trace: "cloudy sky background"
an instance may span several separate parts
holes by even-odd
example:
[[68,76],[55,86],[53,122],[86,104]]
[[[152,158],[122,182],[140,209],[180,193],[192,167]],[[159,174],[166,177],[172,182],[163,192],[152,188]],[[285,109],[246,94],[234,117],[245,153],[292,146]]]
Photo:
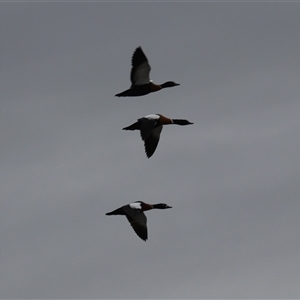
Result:
[[[0,298],[300,298],[300,256],[299,221],[300,202],[300,75],[300,3],[67,3],[1,3],[1,145],[1,207]],[[115,98],[115,94],[128,88],[131,54],[140,44],[152,65],[151,78],[157,84],[171,79],[182,85],[142,97],[134,98]],[[153,157],[147,159],[138,132],[124,132],[122,128],[151,113],[160,113],[172,118],[183,118],[195,123],[191,127],[169,126],[163,129],[161,140]],[[149,240],[145,243],[136,236],[124,217],[107,217],[104,213],[136,200],[152,203],[164,202],[174,207],[170,210],[147,212]]]

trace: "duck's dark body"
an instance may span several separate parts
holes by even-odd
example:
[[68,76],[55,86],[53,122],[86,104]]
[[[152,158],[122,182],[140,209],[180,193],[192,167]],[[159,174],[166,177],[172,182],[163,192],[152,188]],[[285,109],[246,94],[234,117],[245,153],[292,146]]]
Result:
[[125,215],[127,219],[136,233],[142,240],[146,241],[148,237],[147,226],[147,219],[143,211],[145,211],[153,209],[164,209],[171,208],[171,207],[167,205],[162,203],[160,204],[153,204],[153,205],[145,203],[141,201],[138,201],[133,203],[125,205],[111,212],[106,213],[106,215]]
[[123,130],[140,130],[141,137],[144,142],[145,150],[147,157],[150,158],[154,153],[157,147],[160,138],[160,134],[164,125],[173,124],[181,125],[185,125],[194,124],[186,120],[180,119],[171,119],[159,114],[154,114],[152,115],[146,116],[137,120],[138,121],[127,127],[123,128]]
[[127,90],[124,91],[115,95],[115,96],[120,97],[132,97],[143,96],[148,94],[159,90],[163,88],[159,85],[156,85],[152,83],[147,83],[149,84],[140,85],[136,85]]
[[141,47],[137,47],[132,57],[132,66],[130,74],[131,84],[131,88],[122,92],[115,95],[115,96],[120,97],[125,97],[129,96],[130,97],[143,96],[148,94],[154,92],[158,91],[164,88],[180,85],[172,81],[165,82],[165,83],[160,85],[152,83],[150,80],[150,72],[151,68],[148,62],[148,60],[143,51]]

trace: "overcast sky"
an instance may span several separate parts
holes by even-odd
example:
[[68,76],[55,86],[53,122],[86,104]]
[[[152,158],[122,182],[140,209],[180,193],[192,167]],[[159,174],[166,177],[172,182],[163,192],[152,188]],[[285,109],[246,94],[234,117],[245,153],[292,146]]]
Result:
[[[206,3],[65,3],[16,3],[1,3],[1,153],[1,207],[0,298],[11,298],[296,298],[300,298],[300,202],[300,3]],[[156,84],[171,80],[178,82],[180,86],[135,98],[115,98],[115,94],[128,88],[132,53],[138,45],[142,47],[152,67],[151,78]],[[121,130],[139,118],[152,113],[160,113],[172,118],[188,119],[194,126],[165,126],[157,149],[152,158],[147,159],[139,133]],[[123,215],[107,217],[105,213],[128,203],[139,200],[150,203],[166,202],[173,209],[147,211],[149,240],[145,242],[138,238]]]

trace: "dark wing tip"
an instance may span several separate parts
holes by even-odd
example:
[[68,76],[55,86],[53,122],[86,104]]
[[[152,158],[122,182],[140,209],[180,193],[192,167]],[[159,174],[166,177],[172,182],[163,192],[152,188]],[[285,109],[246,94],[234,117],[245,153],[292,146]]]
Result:
[[131,225],[133,229],[138,236],[140,238],[145,241],[146,241],[148,237],[147,228],[145,227],[134,224],[131,223]]
[[136,234],[137,234],[139,238],[146,242],[148,238],[147,231],[146,233],[144,232],[138,232],[135,228],[134,230]]
[[132,67],[137,67],[143,63],[148,61],[147,58],[144,53],[141,47],[139,47],[141,46],[137,47],[133,54],[132,59]]
[[153,157],[151,156],[155,153],[153,151],[151,154],[151,152],[147,150],[146,145],[145,147],[145,152],[148,159],[151,157]]
[[150,135],[144,142],[144,146],[146,155],[148,158],[152,157],[152,156],[156,150],[156,149],[158,145],[159,139],[152,135]]

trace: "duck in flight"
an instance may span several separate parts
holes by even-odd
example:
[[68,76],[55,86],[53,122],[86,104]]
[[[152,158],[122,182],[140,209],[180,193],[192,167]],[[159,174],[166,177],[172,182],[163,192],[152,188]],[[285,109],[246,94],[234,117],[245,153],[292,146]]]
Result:
[[134,96],[141,96],[146,95],[150,93],[155,92],[168,87],[178,86],[178,84],[172,81],[168,81],[160,85],[152,83],[149,76],[151,68],[148,62],[148,60],[143,51],[141,47],[138,47],[133,54],[132,59],[132,66],[130,76],[131,81],[132,85],[131,85],[130,89],[124,91],[115,95],[119,97]]
[[127,219],[136,233],[142,240],[146,241],[148,237],[147,227],[146,222],[147,224],[147,219],[144,213],[144,211],[150,210],[153,209],[167,209],[172,207],[166,204],[162,203],[156,204],[148,204],[141,201],[138,201],[133,203],[125,205],[113,211],[106,213],[106,215],[125,215]]
[[124,127],[123,130],[140,130],[141,137],[144,142],[145,151],[148,158],[150,158],[154,153],[157,147],[160,138],[160,134],[164,125],[173,124],[181,125],[181,126],[193,124],[187,120],[181,119],[171,119],[164,116],[160,114],[152,114],[139,119],[135,123],[127,127]]

